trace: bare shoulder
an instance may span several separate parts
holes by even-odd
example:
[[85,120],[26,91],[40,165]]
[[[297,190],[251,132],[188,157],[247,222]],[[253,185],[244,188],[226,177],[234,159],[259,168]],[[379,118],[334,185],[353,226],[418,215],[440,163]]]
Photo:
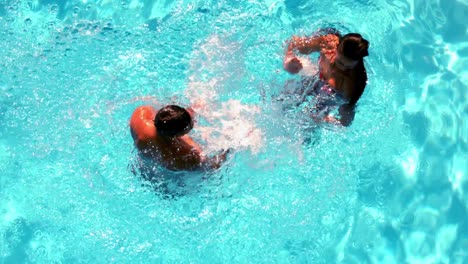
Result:
[[134,111],[134,114],[151,114],[156,113],[156,111],[153,106],[147,105],[137,107]]
[[201,147],[188,135],[185,135],[181,137],[181,139],[184,143],[185,146],[192,154],[201,155],[202,153]]
[[140,121],[153,120],[157,112],[152,106],[146,105],[144,106],[140,106],[135,109],[132,115],[131,119],[131,123]]
[[151,106],[140,106],[135,109],[131,117],[130,122],[130,126],[132,133],[136,139],[142,140],[152,138],[156,136],[156,129],[153,121],[157,111]]
[[337,46],[338,48],[339,40],[339,36],[338,36],[334,34],[326,34],[328,35],[322,36],[320,38],[320,46],[322,51],[327,51],[336,50]]

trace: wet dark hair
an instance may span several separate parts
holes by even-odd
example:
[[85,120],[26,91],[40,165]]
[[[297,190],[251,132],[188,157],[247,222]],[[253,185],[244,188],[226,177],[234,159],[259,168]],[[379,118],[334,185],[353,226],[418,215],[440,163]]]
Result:
[[369,42],[365,39],[358,33],[349,33],[340,38],[340,42],[338,46],[338,50],[341,54],[350,59],[355,60],[360,60],[364,57],[369,55],[368,50]]
[[168,105],[159,110],[155,118],[154,123],[159,134],[166,137],[174,137],[179,134],[185,131],[190,131],[193,127],[193,122],[191,117],[187,110],[179,106],[175,105]]

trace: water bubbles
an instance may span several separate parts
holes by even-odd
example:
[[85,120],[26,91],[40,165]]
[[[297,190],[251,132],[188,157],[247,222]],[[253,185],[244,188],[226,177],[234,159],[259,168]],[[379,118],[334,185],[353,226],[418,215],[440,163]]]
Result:
[[51,5],[49,11],[50,14],[57,14],[59,10],[59,6],[55,4],[53,5]]
[[33,2],[34,1],[27,1],[27,3],[26,3],[28,8],[32,10],[34,9],[35,5]]
[[18,5],[14,4],[10,5],[6,8],[10,11],[15,12],[18,10]]
[[29,18],[28,18],[24,20],[25,25],[27,26],[31,26],[32,22],[33,21]]
[[80,29],[84,28],[86,25],[83,23],[77,23],[75,26],[75,28]]
[[56,26],[56,22],[54,21],[49,21],[47,24],[48,29],[55,29]]
[[121,3],[122,8],[124,9],[128,9],[129,5],[128,0],[123,0]]
[[80,11],[80,7],[76,6],[73,8],[72,14],[75,18],[76,17],[79,15]]
[[210,11],[210,9],[209,8],[199,7],[198,6],[197,11],[204,14],[208,14]]
[[62,32],[65,33],[69,33],[72,29],[72,27],[70,26],[65,26],[64,28],[63,26]]
[[102,28],[103,31],[109,31],[113,30],[113,26],[111,22],[107,22],[107,24],[106,22]]

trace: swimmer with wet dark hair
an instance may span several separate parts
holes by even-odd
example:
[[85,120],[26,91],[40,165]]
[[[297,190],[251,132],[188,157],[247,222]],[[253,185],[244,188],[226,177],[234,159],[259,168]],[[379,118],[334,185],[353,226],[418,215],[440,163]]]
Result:
[[292,74],[299,73],[303,67],[301,60],[294,54],[298,52],[301,54],[309,54],[313,52],[320,52],[319,65],[319,72],[317,78],[321,82],[313,82],[316,87],[311,87],[310,91],[320,95],[322,97],[331,97],[340,99],[338,113],[339,111],[340,119],[328,115],[323,118],[324,121],[340,123],[345,126],[350,125],[355,115],[355,107],[364,90],[367,83],[367,75],[363,58],[368,56],[368,50],[369,42],[360,35],[356,33],[352,33],[341,36],[337,30],[331,30],[327,33],[309,37],[303,37],[293,36],[289,42],[284,59],[283,65],[285,70]]
[[224,151],[220,154],[213,157],[208,157],[204,155],[200,147],[191,137],[187,135],[193,128],[193,117],[194,113],[191,108],[185,109],[176,105],[168,105],[157,111],[151,106],[139,106],[133,113],[130,120],[130,128],[134,143],[140,154],[144,157],[158,162],[167,169],[177,171],[185,170],[186,171],[218,169],[225,160],[228,151]]

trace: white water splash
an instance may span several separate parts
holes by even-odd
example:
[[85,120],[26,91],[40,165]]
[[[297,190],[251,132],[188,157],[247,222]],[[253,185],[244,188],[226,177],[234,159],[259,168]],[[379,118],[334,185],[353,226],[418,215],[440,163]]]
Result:
[[301,63],[303,67],[301,71],[300,70],[299,75],[309,77],[315,76],[316,75],[318,71],[318,67],[317,64],[313,63],[310,58],[301,56],[296,57],[298,58]]
[[241,78],[244,70],[243,59],[243,53],[240,43],[229,42],[216,35],[209,37],[206,43],[201,46],[200,49],[194,52],[191,62],[191,70],[192,74],[189,78],[189,83],[185,92],[190,101],[192,107],[199,117],[207,122],[209,126],[197,127],[197,130],[201,131],[202,137],[207,144],[207,151],[211,152],[223,149],[249,150],[253,153],[257,153],[261,148],[263,144],[263,134],[261,130],[256,127],[255,117],[260,114],[260,108],[255,105],[248,105],[244,104],[239,100],[232,99],[222,102],[220,100],[220,93],[224,95],[222,91],[231,89],[226,83],[235,79]]

